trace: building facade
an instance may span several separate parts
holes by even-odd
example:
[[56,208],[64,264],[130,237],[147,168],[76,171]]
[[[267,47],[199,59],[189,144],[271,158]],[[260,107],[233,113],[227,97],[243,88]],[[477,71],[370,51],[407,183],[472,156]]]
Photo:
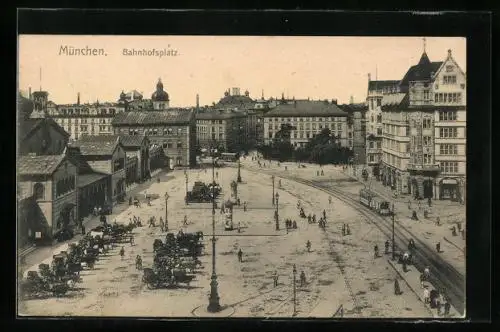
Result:
[[126,154],[118,136],[114,135],[96,136],[87,135],[82,137],[77,141],[71,143],[71,147],[78,147],[83,158],[93,171],[98,173],[110,175],[110,185],[107,189],[106,197],[111,197],[112,201],[115,202],[124,198],[126,191],[126,173],[125,168]]
[[466,76],[454,59],[450,50],[444,62],[431,62],[424,51],[418,64],[410,68],[399,84],[400,93],[394,93],[382,99],[383,123],[383,159],[382,182],[400,193],[409,194],[418,198],[429,198],[463,200],[465,196],[466,172]]
[[135,173],[127,177],[129,179],[133,177],[133,182],[141,182],[145,180],[150,173],[150,143],[149,139],[145,136],[135,135],[120,135],[119,139],[124,148],[127,159],[136,158],[137,164],[135,168]]
[[[18,174],[18,197],[20,201],[30,198],[36,203],[36,207],[39,213],[35,214],[40,218],[35,222],[30,222],[28,229],[24,228],[31,238],[37,241],[51,239],[54,234],[63,229],[72,228],[77,225],[78,221],[77,178],[78,178],[77,167],[67,158],[65,154],[59,155],[48,155],[38,156],[28,155],[19,157],[17,166]],[[22,218],[17,222],[23,222]]]
[[305,146],[309,140],[326,128],[330,129],[331,134],[335,136],[342,147],[348,147],[349,143],[347,131],[348,131],[347,120],[348,113],[342,110],[334,103],[326,101],[296,101],[293,103],[280,104],[265,114],[263,115],[264,123],[264,144],[270,144],[284,124],[291,126],[290,139],[290,143],[296,148]]
[[116,135],[145,135],[153,146],[155,144],[162,147],[165,154],[170,161],[170,167],[188,167],[196,165],[196,123],[194,110],[190,109],[171,108],[167,110],[159,111],[125,112],[115,117],[112,124]]
[[56,122],[70,135],[71,140],[77,140],[81,137],[87,135],[95,136],[96,135],[113,135],[112,120],[116,115],[125,111],[125,107],[117,103],[106,103],[80,104],[81,103],[58,105],[50,102],[47,107],[47,114]]
[[366,164],[366,116],[368,108],[365,103],[356,104],[352,103],[350,104],[340,106],[340,108],[348,113],[347,123],[348,127],[348,144],[349,148],[353,151],[354,158],[353,162],[357,164]]
[[247,113],[243,111],[227,110],[212,110],[207,112],[201,112],[196,114],[197,138],[197,144],[200,148],[208,149],[211,147],[217,147],[220,151],[227,152],[239,152],[247,147],[248,139]]

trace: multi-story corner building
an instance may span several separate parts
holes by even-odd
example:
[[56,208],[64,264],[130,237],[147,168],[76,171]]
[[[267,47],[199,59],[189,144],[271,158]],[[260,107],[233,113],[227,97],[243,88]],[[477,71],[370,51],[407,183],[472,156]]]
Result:
[[56,104],[52,102],[48,102],[47,110],[48,116],[58,123],[65,131],[69,133],[71,140],[77,140],[81,137],[87,135],[112,135],[113,133],[111,122],[115,115],[125,111],[125,107],[117,103],[104,103],[80,104],[79,97],[76,104]]
[[340,109],[337,104],[326,101],[306,101],[298,100],[291,103],[284,103],[277,106],[263,115],[264,121],[264,144],[270,144],[284,124],[291,126],[290,137],[290,142],[295,148],[304,147],[311,138],[326,128],[330,129],[331,134],[335,136],[342,147],[348,147],[349,143],[347,132],[347,119],[348,113]]
[[196,126],[195,113],[193,109],[169,108],[170,109],[159,111],[145,111],[135,112],[135,111],[120,113],[114,118],[112,123],[115,135],[143,135],[147,136],[151,144],[155,144],[161,146],[165,154],[170,161],[170,166],[172,169],[176,166],[190,167],[196,165]]
[[17,163],[18,181],[18,198],[20,213],[18,217],[19,235],[21,242],[50,240],[59,230],[73,227],[78,223],[77,180],[77,167],[62,153],[61,155],[46,155],[38,156],[30,155],[20,156]]
[[425,198],[433,197],[440,199],[463,199],[465,194],[466,162],[465,137],[466,119],[466,79],[465,74],[454,60],[450,50],[444,62],[431,62],[424,51],[418,64],[410,68],[399,84],[399,93],[393,93],[382,99],[383,145],[382,143],[383,157],[382,183],[393,187],[398,192],[410,194],[416,197]]
[[247,121],[247,114],[245,111],[227,110],[210,110],[212,111],[201,112],[196,115],[196,125],[197,145],[201,148],[207,149],[214,146],[222,151],[231,152],[239,152],[246,147],[248,130]]
[[364,103],[357,104],[351,103],[352,104],[341,105],[340,108],[348,113],[347,123],[348,127],[348,146],[352,149],[354,157],[353,162],[357,164],[366,164],[366,121],[367,105]]
[[366,117],[367,124],[366,129],[366,162],[367,164],[374,174],[379,174],[379,169],[382,158],[382,139],[383,135],[382,118],[382,107],[384,99],[384,95],[386,100],[392,98],[387,96],[391,96],[400,92],[399,81],[395,80],[378,80],[372,81],[370,73],[368,76],[368,84],[367,103],[368,111]]

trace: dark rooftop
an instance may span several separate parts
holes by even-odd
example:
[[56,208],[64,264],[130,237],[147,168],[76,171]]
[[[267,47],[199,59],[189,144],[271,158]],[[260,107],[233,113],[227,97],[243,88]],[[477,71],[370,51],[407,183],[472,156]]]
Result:
[[138,147],[142,146],[143,141],[147,138],[143,135],[120,135],[120,141],[124,147]]
[[246,115],[245,113],[238,111],[213,110],[212,111],[204,112],[200,112],[196,114],[196,119],[199,120],[219,120],[245,117]]
[[398,80],[380,80],[376,81],[369,81],[369,83],[368,87],[369,91],[375,91],[387,89],[391,89],[395,88],[399,85],[400,81]]
[[295,103],[289,104],[282,104],[278,105],[273,109],[262,116],[267,117],[284,117],[282,116],[294,117],[327,116],[347,116],[348,114],[336,105],[329,102],[323,101],[296,101]]
[[112,155],[118,143],[119,136],[115,135],[86,135],[74,142],[70,144],[79,148],[82,155],[96,155],[107,156]]
[[400,85],[404,90],[406,92],[411,81],[426,81],[431,79],[431,74],[436,73],[441,66],[443,62],[431,62],[428,57],[425,51],[422,55],[418,64],[411,67],[407,72],[404,77],[401,81]]
[[84,174],[79,174],[77,178],[77,188],[81,188],[85,187],[90,184],[100,180],[108,176],[110,175],[108,175],[94,172],[90,173]]
[[19,157],[17,165],[18,173],[20,175],[51,175],[57,168],[65,158],[64,154],[59,155],[46,155],[38,156],[24,155]]
[[112,126],[135,125],[149,125],[154,124],[158,125],[162,124],[173,125],[187,124],[194,118],[194,112],[189,109],[174,108],[176,109],[170,109],[163,111],[137,111],[121,113],[115,116],[112,122]]

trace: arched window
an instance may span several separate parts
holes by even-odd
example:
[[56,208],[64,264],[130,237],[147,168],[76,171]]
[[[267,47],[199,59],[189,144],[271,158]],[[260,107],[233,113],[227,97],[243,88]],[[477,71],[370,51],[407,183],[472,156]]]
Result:
[[40,199],[44,199],[44,185],[40,183],[36,183],[33,188],[33,191],[35,199],[39,200]]

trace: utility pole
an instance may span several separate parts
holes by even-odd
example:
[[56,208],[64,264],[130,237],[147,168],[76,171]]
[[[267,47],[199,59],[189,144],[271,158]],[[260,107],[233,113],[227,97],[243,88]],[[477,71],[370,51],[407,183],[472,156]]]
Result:
[[275,200],[274,202],[275,198],[275,177],[273,174],[271,178],[272,180],[272,205],[275,205]]
[[168,231],[168,201],[169,197],[168,193],[165,193],[165,202],[166,206],[165,217],[165,230]]
[[395,258],[395,216],[394,205],[394,201],[392,204],[392,215],[391,213],[392,221],[392,259],[394,262]]
[[294,263],[293,268],[293,306],[293,317],[297,316],[296,315],[296,277],[297,269],[296,271],[296,266]]

